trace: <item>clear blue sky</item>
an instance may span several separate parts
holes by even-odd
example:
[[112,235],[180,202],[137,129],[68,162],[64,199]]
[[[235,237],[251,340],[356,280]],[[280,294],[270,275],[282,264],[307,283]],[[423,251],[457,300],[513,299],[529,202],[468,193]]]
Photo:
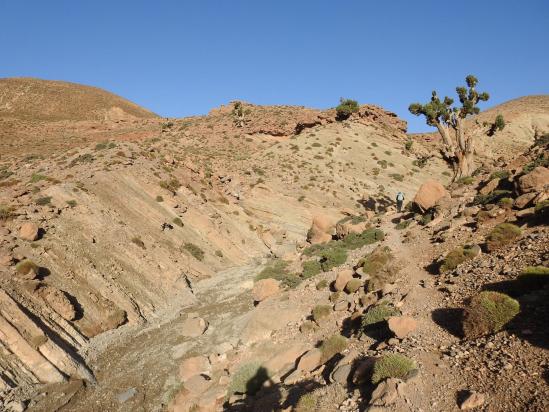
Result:
[[381,2],[362,0],[333,1],[321,0],[207,0],[193,1],[159,0],[155,1],[133,0],[0,0],[0,77],[28,76],[77,82],[105,88],[165,116],[183,116],[206,113],[212,108],[236,99],[262,104],[292,104],[323,108],[335,106],[341,96],[357,99],[362,103],[374,103],[393,111],[410,122],[410,131],[430,130],[419,118],[412,117],[406,110],[410,102],[429,99],[431,90],[436,89],[442,94],[451,93],[468,73],[476,74],[480,81],[479,89],[489,91],[493,97],[486,107],[523,95],[549,93],[549,0],[454,1],[426,0],[397,0]]

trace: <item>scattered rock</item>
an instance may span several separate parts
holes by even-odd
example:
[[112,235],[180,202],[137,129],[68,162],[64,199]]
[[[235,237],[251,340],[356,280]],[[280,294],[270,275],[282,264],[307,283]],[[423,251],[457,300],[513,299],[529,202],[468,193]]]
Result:
[[352,279],[353,279],[353,271],[349,269],[345,269],[343,270],[342,270],[337,274],[336,279],[334,283],[334,287],[336,291],[343,291],[348,282]]
[[518,179],[518,186],[521,193],[540,192],[544,190],[546,186],[549,186],[549,169],[542,166],[538,166],[529,173],[523,176]]
[[19,236],[22,240],[33,241],[37,240],[39,237],[39,232],[40,228],[35,223],[29,222],[24,222],[20,228],[19,232]]
[[135,388],[131,388],[117,395],[117,401],[120,403],[124,403],[131,399],[132,398],[137,394],[137,390]]
[[414,318],[407,316],[393,316],[388,319],[388,325],[390,330],[394,333],[397,338],[402,339],[412,332],[416,330],[417,326],[417,322]]
[[280,291],[280,282],[274,279],[269,278],[267,279],[261,279],[255,283],[252,292],[253,298],[255,302],[260,302],[272,296],[277,295]]
[[468,410],[476,408],[484,404],[485,400],[485,395],[481,393],[475,392],[474,391],[469,393],[463,402],[461,403],[460,408],[462,410]]
[[208,324],[203,318],[197,317],[190,317],[185,320],[182,325],[182,335],[186,337],[197,337],[202,335],[207,330]]

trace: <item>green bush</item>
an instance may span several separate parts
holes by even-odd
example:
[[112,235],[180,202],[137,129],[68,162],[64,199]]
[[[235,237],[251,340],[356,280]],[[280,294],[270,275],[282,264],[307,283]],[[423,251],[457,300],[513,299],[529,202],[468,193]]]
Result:
[[72,208],[76,207],[77,205],[77,204],[76,200],[70,200],[66,201],[67,205]]
[[258,280],[270,278],[280,281],[283,286],[290,288],[294,288],[300,283],[302,279],[300,277],[293,273],[288,272],[287,267],[289,263],[281,260],[277,260],[267,266],[256,276],[255,280]]
[[175,193],[176,193],[179,188],[181,187],[181,184],[177,179],[173,178],[169,180],[164,180],[159,182],[160,187],[170,191],[170,192]]
[[522,174],[526,174],[530,172],[539,166],[548,167],[549,167],[549,156],[545,153],[541,153],[537,158],[523,166],[522,170]]
[[501,199],[505,197],[509,197],[512,195],[512,191],[506,190],[495,190],[485,195],[478,194],[474,199],[473,202],[476,205],[484,205],[492,203],[497,203]]
[[183,249],[189,252],[193,257],[199,261],[203,261],[205,254],[203,250],[195,244],[188,242],[183,245]]
[[15,268],[18,274],[25,275],[31,272],[35,275],[38,275],[39,271],[39,267],[33,262],[31,260],[25,259],[18,263],[17,264]]
[[531,267],[526,267],[518,277],[517,279],[522,286],[529,289],[540,289],[549,283],[549,268],[542,266],[529,266]]
[[475,338],[497,332],[518,314],[520,310],[519,302],[504,294],[490,291],[484,291],[473,297],[470,301],[464,313],[463,326],[463,331],[466,338]]
[[360,233],[351,233],[347,235],[344,239],[337,242],[341,247],[348,250],[354,250],[373,243],[384,240],[384,232],[380,229],[370,228]]
[[337,405],[341,405],[348,397],[347,392],[343,385],[335,383],[326,386],[322,386],[312,391],[301,396],[292,412],[337,412]]
[[332,311],[332,307],[329,305],[316,305],[312,310],[312,316],[314,321],[318,324],[324,319],[330,315]]
[[499,170],[494,172],[490,175],[490,179],[506,179],[510,176],[510,172],[507,170]]
[[444,258],[440,267],[440,273],[444,273],[455,269],[462,263],[476,256],[480,253],[480,247],[477,245],[464,245],[456,248],[447,254],[445,258]]
[[549,216],[549,199],[540,202],[536,204],[535,209],[535,214],[538,216]]
[[183,221],[178,217],[174,217],[176,218],[173,218],[172,222],[176,225],[180,227],[183,227],[184,225]]
[[156,201],[159,202],[163,202],[164,200],[162,196],[158,195],[156,197]]
[[36,183],[42,180],[46,180],[48,177],[44,175],[37,173],[33,173],[31,176],[30,183]]
[[464,185],[470,185],[474,183],[474,181],[473,177],[469,176],[465,176],[467,177],[463,177],[457,180],[457,183]]
[[397,224],[396,224],[395,228],[398,230],[403,230],[405,229],[411,224],[412,220],[413,219],[409,219],[407,220],[402,220]]
[[51,203],[51,199],[53,199],[49,196],[44,196],[46,197],[41,197],[36,200],[36,204],[42,206],[43,206],[47,205]]
[[322,290],[327,288],[328,287],[328,283],[327,280],[324,279],[320,281],[316,284],[316,289],[318,290]]
[[351,114],[356,112],[360,109],[357,101],[351,99],[347,99],[341,98],[340,103],[336,108],[336,116],[337,120],[344,120],[349,118]]
[[390,317],[400,315],[400,311],[396,308],[385,301],[383,301],[378,304],[369,308],[366,313],[362,316],[361,323],[362,328],[364,329],[372,325],[377,325],[382,322],[386,320]]
[[405,149],[408,151],[410,151],[413,145],[413,140],[409,139],[408,139],[405,144]]
[[354,278],[355,279],[351,279],[345,286],[345,291],[350,294],[355,293],[363,284],[362,280]]
[[346,338],[338,334],[335,334],[321,343],[320,349],[322,354],[321,359],[321,363],[324,363],[329,360],[334,356],[339,353],[340,353],[346,349],[348,345],[348,342]]
[[301,277],[305,279],[316,276],[318,274],[322,271],[321,263],[315,260],[310,260],[312,261],[307,261],[303,263],[303,269]]
[[0,221],[4,221],[9,219],[13,217],[14,215],[14,208],[10,206],[0,205]]
[[389,354],[375,360],[372,376],[372,383],[376,384],[388,378],[394,378],[405,379],[416,370],[416,365],[414,361],[400,354]]
[[498,203],[499,206],[505,209],[511,209],[513,206],[514,201],[512,198],[504,197],[499,200]]
[[262,387],[263,383],[269,379],[269,375],[267,369],[262,366],[261,362],[257,361],[251,361],[240,366],[238,370],[232,375],[228,390],[228,393],[232,395],[236,393],[253,395]]
[[328,271],[335,267],[339,266],[345,263],[347,259],[347,253],[344,249],[340,248],[334,248],[326,250],[321,253],[321,258],[320,263],[323,271]]
[[517,226],[513,224],[509,223],[502,223],[498,225],[488,234],[486,242],[489,251],[493,251],[503,247],[513,242],[520,237],[522,233],[521,229]]

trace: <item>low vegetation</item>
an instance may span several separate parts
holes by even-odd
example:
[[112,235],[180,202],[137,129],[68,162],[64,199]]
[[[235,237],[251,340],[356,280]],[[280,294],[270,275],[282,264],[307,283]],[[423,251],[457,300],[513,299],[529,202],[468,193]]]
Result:
[[333,308],[329,305],[318,305],[313,308],[312,313],[312,317],[314,321],[318,324],[324,319],[328,317],[331,313]]
[[287,270],[288,262],[281,260],[276,260],[266,267],[257,275],[255,279],[256,281],[271,278],[280,281],[283,286],[290,288],[294,288],[301,282],[301,278],[295,274],[291,273]]
[[336,108],[336,116],[337,120],[344,120],[348,119],[351,115],[359,110],[359,105],[356,100],[340,98],[340,104]]
[[501,198],[507,198],[512,196],[512,191],[508,190],[495,190],[485,195],[479,194],[473,199],[473,204],[478,205],[494,204],[498,202]]
[[529,266],[524,269],[518,277],[517,281],[518,280],[521,285],[529,289],[534,289],[532,290],[540,289],[546,286],[549,282],[549,268],[544,266]]
[[307,279],[315,276],[321,272],[322,268],[320,262],[319,262],[315,260],[311,260],[303,263],[303,269],[301,277],[305,279]]
[[357,267],[362,267],[363,273],[370,275],[370,277],[367,282],[366,290],[369,292],[381,289],[384,284],[394,281],[399,270],[392,252],[390,248],[386,246],[379,246],[363,258],[357,263]]
[[251,361],[240,366],[238,370],[233,374],[229,385],[228,392],[230,394],[246,394],[253,395],[260,389],[263,383],[269,379],[268,371],[262,365],[260,361]]
[[383,301],[376,305],[369,308],[366,313],[362,316],[361,325],[363,329],[365,329],[373,325],[377,325],[382,322],[386,321],[389,317],[394,316],[400,315],[400,311],[396,308],[385,301]]
[[203,261],[204,259],[205,254],[203,250],[195,244],[187,242],[183,245],[183,249],[190,253],[193,257],[199,261]]
[[324,363],[331,359],[335,355],[340,353],[346,349],[348,345],[347,339],[339,334],[336,334],[325,340],[321,343],[320,349],[322,354],[321,358],[321,362]]
[[503,327],[519,313],[520,307],[518,301],[502,293],[489,291],[484,291],[473,297],[465,310],[463,322],[463,331],[466,338],[475,338],[500,331]]
[[509,223],[501,223],[494,228],[488,235],[486,241],[487,247],[489,251],[493,251],[503,247],[513,242],[520,237],[522,233],[521,229],[517,226],[513,224]]
[[372,374],[372,383],[376,384],[388,378],[394,378],[405,379],[411,375],[416,369],[416,365],[414,361],[402,355],[394,353],[396,354],[391,354],[385,355],[375,361]]
[[443,260],[440,269],[440,273],[443,273],[451,271],[457,268],[460,264],[477,256],[480,252],[480,247],[477,245],[467,245],[463,246],[460,246],[449,252]]
[[16,264],[15,268],[18,274],[25,275],[31,272],[36,275],[39,273],[39,267],[33,261],[26,259]]

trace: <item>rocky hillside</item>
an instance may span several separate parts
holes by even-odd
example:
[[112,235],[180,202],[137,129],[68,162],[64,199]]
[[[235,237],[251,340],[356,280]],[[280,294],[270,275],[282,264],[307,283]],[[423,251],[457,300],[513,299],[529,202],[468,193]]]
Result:
[[[430,395],[401,397],[395,408],[415,407],[429,410],[429,403],[447,394],[439,410],[454,410],[457,385],[472,387],[467,373],[449,373],[442,354],[459,340],[436,321],[434,311],[447,309],[453,277],[433,276],[424,269],[443,265],[439,259],[463,242],[475,242],[475,257],[492,225],[511,220],[525,226],[520,233],[533,252],[527,265],[546,265],[543,248],[546,232],[538,217],[545,198],[546,145],[539,144],[511,163],[501,161],[460,186],[449,186],[449,169],[424,140],[407,145],[406,124],[389,111],[367,104],[345,121],[336,121],[335,110],[322,111],[290,106],[260,106],[235,101],[204,116],[180,119],[137,118],[50,121],[2,118],[0,133],[11,136],[0,160],[0,398],[7,409],[88,411],[91,403],[101,410],[221,410],[293,410],[323,410],[316,406],[306,409],[298,401],[309,392],[314,399],[326,396],[326,410],[363,408],[375,399],[367,377],[374,358],[394,352],[410,356],[420,377],[410,383],[410,392]],[[379,305],[391,312],[393,335],[366,334],[368,313]],[[395,214],[393,198],[399,190],[411,201],[418,191],[415,201],[426,213]],[[486,281],[472,284],[464,276],[463,297],[481,289]],[[485,387],[472,388],[483,393],[501,391],[488,373]],[[527,345],[522,347],[528,363],[541,354]],[[363,359],[366,363],[360,380],[350,377]],[[440,378],[440,385],[424,386],[431,372]],[[391,387],[405,388],[401,381],[383,381]],[[510,273],[517,274],[523,265],[518,260]],[[535,122],[543,125],[544,111]],[[470,350],[468,340],[459,350]],[[404,338],[417,329],[417,336]]]

